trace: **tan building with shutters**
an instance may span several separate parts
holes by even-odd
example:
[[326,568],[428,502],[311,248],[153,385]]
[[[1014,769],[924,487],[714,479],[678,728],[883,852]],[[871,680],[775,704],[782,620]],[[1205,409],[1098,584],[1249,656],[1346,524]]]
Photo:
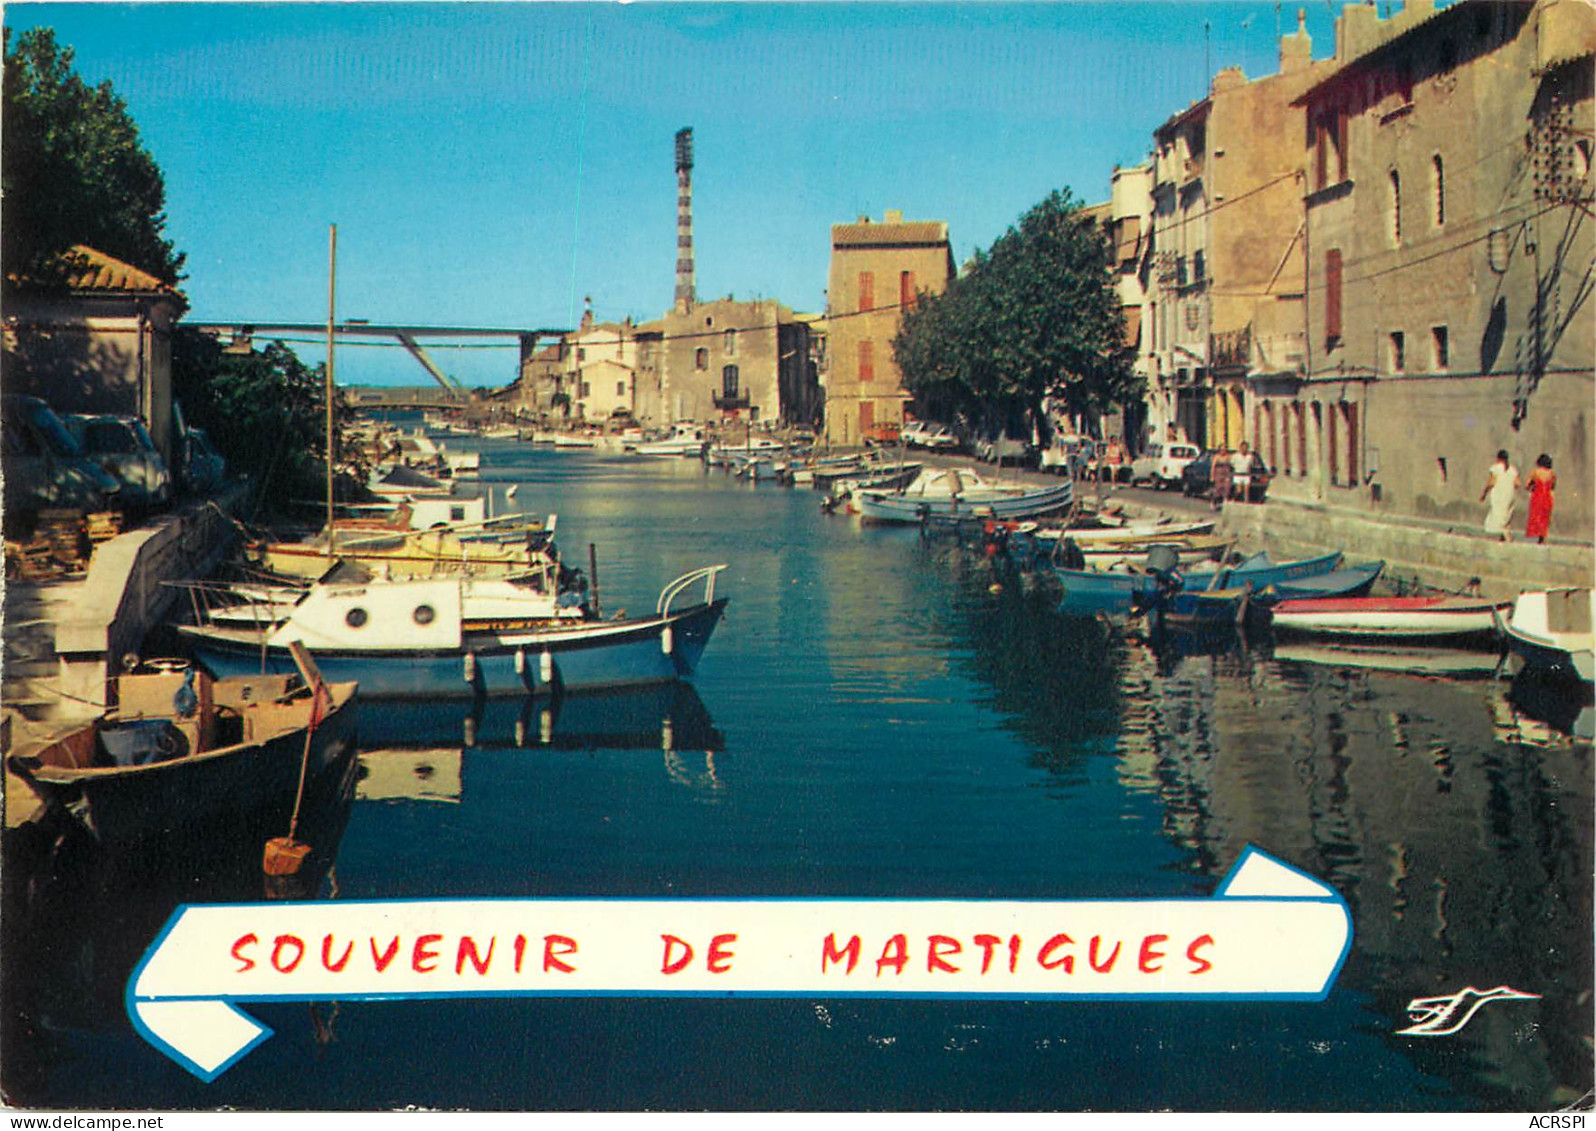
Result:
[[1300,97],[1308,122],[1303,152],[1308,279],[1304,375],[1299,384],[1259,386],[1258,445],[1281,473],[1271,492],[1283,498],[1478,525],[1485,469],[1501,447],[1526,476],[1541,452],[1553,455],[1559,479],[1553,532],[1588,538],[1592,523],[1593,332],[1590,279],[1596,266],[1596,226],[1591,223],[1592,61],[1596,43],[1596,10],[1581,0],[1460,0],[1444,9],[1416,0],[1385,20],[1372,4],[1347,4],[1338,20],[1335,68]]
[[900,212],[888,210],[880,223],[861,216],[855,223],[832,225],[828,299],[828,380],[825,409],[825,437],[831,445],[858,445],[864,438],[891,435],[902,425],[904,403],[909,399],[893,357],[891,343],[897,332],[900,314],[922,292],[939,294],[956,274],[946,221],[904,221]]

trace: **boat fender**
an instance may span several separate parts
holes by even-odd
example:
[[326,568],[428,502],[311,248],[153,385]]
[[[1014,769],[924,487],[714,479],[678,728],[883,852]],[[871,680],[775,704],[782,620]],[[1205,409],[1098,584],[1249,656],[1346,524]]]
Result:
[[475,747],[477,738],[476,731],[476,721],[475,717],[467,715],[463,721],[463,745],[468,748]]
[[553,713],[548,707],[539,712],[539,739],[541,744],[546,745],[552,741]]
[[467,684],[475,685],[478,674],[476,658],[474,652],[467,652],[464,657],[463,664],[463,678]]
[[539,677],[546,684],[552,684],[554,679],[554,662],[551,652],[546,649],[540,653],[539,662]]
[[533,674],[527,660],[525,649],[517,649],[514,656],[514,669],[517,677],[528,690],[532,689],[535,685]]
[[662,654],[669,656],[673,653],[673,636],[672,627],[668,624],[662,629],[661,638],[661,646]]

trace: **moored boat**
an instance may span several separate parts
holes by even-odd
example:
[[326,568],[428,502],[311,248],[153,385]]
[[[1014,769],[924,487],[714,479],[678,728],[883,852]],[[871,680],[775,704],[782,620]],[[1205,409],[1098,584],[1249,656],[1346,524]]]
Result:
[[50,807],[106,844],[129,845],[170,837],[178,830],[244,815],[286,827],[298,793],[302,763],[307,783],[345,764],[356,746],[357,712],[353,682],[321,684],[316,691],[303,687],[297,676],[270,675],[214,680],[207,673],[191,669],[123,675],[116,680],[117,708],[37,742],[22,744],[7,756],[6,765]]
[[[685,574],[662,589],[653,615],[605,620],[594,615],[575,593],[532,589],[502,581],[459,578],[312,587],[284,619],[261,626],[207,623],[176,626],[202,664],[218,675],[287,670],[292,663],[289,646],[297,642],[314,649],[319,666],[329,677],[357,679],[371,695],[527,694],[635,685],[688,676],[695,668],[728,599],[715,597],[714,577],[727,567],[718,564]],[[677,608],[676,600],[698,583],[705,587],[702,601]]]
[[1282,600],[1271,609],[1276,634],[1300,634],[1327,637],[1397,640],[1413,642],[1456,642],[1472,638],[1484,642],[1496,637],[1498,619],[1509,606],[1483,598],[1454,596],[1403,596],[1399,597],[1336,597]]
[[1593,607],[1596,603],[1596,590],[1588,588],[1559,588],[1548,590],[1522,592],[1513,604],[1511,618],[1505,625],[1508,646],[1527,666],[1558,676],[1592,682],[1596,661],[1593,657]]
[[1057,486],[1035,489],[993,485],[969,469],[927,469],[906,487],[896,491],[860,489],[852,497],[864,521],[900,523],[918,523],[928,515],[949,516],[967,513],[998,519],[1030,518],[1069,508],[1073,500],[1073,484],[1068,480]]

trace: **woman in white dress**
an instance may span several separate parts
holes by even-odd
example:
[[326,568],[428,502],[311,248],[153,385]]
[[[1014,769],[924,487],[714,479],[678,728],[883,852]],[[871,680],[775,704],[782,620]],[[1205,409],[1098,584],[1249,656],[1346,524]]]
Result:
[[1486,502],[1488,507],[1484,528],[1487,533],[1498,537],[1505,542],[1510,540],[1508,528],[1511,521],[1519,483],[1519,472],[1511,464],[1506,450],[1499,450],[1496,460],[1490,468],[1488,482],[1480,497],[1480,502]]

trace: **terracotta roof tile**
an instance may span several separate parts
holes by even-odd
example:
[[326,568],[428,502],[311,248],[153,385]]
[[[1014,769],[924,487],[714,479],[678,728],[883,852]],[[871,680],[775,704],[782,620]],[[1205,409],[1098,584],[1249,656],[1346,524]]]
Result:
[[948,224],[941,221],[911,221],[895,223],[860,223],[838,224],[832,226],[832,247],[900,245],[938,245],[948,243]]
[[77,260],[68,276],[68,285],[77,290],[149,292],[173,293],[174,288],[157,277],[90,247],[78,245],[71,250]]

